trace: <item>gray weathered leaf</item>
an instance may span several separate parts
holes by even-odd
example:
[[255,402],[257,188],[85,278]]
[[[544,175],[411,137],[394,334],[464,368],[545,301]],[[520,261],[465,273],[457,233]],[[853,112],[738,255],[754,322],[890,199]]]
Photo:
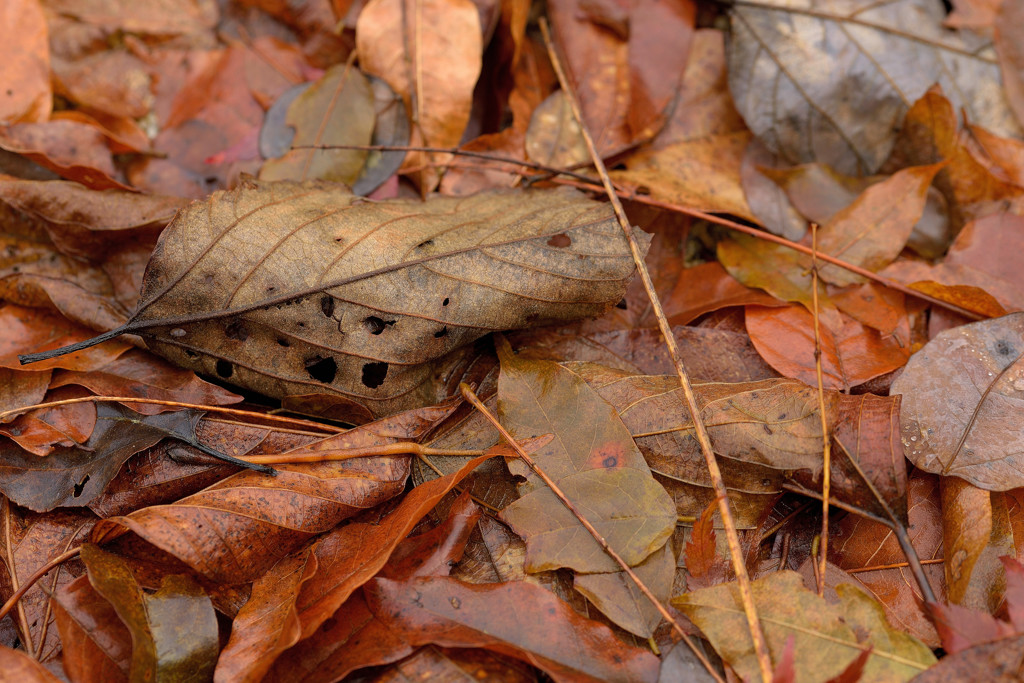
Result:
[[873,173],[888,156],[907,108],[937,81],[957,109],[964,108],[969,119],[1003,135],[1021,134],[1000,84],[1000,70],[992,44],[967,31],[951,31],[942,25],[945,15],[942,3],[935,0],[738,0],[731,16],[732,37],[729,53],[729,80],[734,99],[749,128],[772,150],[792,162],[822,161],[847,174]]

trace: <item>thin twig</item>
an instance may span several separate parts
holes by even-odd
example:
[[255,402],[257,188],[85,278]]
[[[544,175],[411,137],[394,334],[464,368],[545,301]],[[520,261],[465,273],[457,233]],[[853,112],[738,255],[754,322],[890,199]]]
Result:
[[822,354],[819,313],[818,290],[819,279],[817,255],[817,224],[811,222],[812,242],[812,263],[811,267],[812,285],[812,310],[814,333],[814,351],[818,400],[823,444],[822,512],[821,538],[816,576],[818,578],[817,589],[819,597],[823,597],[825,588],[829,524],[830,474],[831,459],[830,436],[825,407],[821,358]]
[[317,453],[287,453],[253,456],[236,456],[241,460],[249,463],[270,465],[342,461],[356,458],[401,455],[465,457],[476,457],[486,453],[482,450],[459,450],[431,448],[412,442],[400,442],[374,446],[349,448]]
[[[296,145],[292,149],[314,148],[319,149],[347,149],[373,151],[416,151],[440,153],[484,159],[497,163],[508,163],[542,171],[552,176],[566,176],[577,180],[559,177],[551,177],[551,182],[589,191],[603,191],[603,186],[586,175],[537,163],[494,154],[454,148],[400,145],[322,145],[318,146]],[[691,216],[761,240],[771,242],[811,256],[811,248],[757,228],[745,225],[720,216],[690,207],[656,199],[650,196],[616,187],[616,195],[621,198],[674,212]],[[828,254],[818,252],[818,259],[914,298],[973,320],[986,319],[982,314],[958,306]]]
[[54,558],[41,567],[27,579],[0,609],[0,621],[9,613],[31,587],[41,578],[47,573],[64,562],[77,556],[80,552],[80,546],[63,553]]
[[518,456],[550,489],[563,505],[568,509],[615,563],[619,565],[640,590],[651,602],[662,616],[683,639],[712,676],[720,683],[725,683],[722,678],[668,610],[646,585],[642,581],[625,561],[608,543],[588,519],[584,517],[555,482],[537,464],[534,460],[502,425],[465,382],[459,384],[461,393],[495,428],[514,450]]
[[[212,405],[193,404],[175,401],[146,398],[110,396],[89,396],[34,404],[0,412],[0,420],[10,416],[28,411],[80,403],[97,402],[139,403],[168,406],[249,417],[274,422],[278,422],[315,428],[331,433],[343,433],[350,430],[342,428],[296,418],[290,418],[271,414]],[[274,428],[264,425],[248,425],[268,429]]]
[[[900,562],[888,564],[844,569],[846,573],[851,574],[862,573],[866,572],[905,568],[909,567],[909,562]],[[944,558],[934,558],[930,559],[920,560],[921,565],[936,564],[940,564],[944,562]]]
[[290,149],[335,149],[365,151],[380,151],[419,152],[439,154],[443,153],[458,156],[483,159],[495,163],[503,163],[540,171],[544,174],[540,178],[564,175],[588,183],[596,183],[594,179],[584,174],[531,161],[512,157],[457,148],[450,148],[414,145],[293,145]]
[[578,100],[567,77],[550,35],[546,21],[541,17],[540,26],[552,65],[571,107],[591,157],[629,245],[638,271],[651,303],[681,384],[697,437],[708,468],[724,528],[743,609],[745,613],[762,679],[766,683],[772,680],[772,665],[766,641],[759,622],[735,522],[729,505],[728,494],[692,389],[687,372],[680,357],[674,337],[655,290],[630,224],[583,118]]
[[[0,509],[0,514],[3,518],[4,526],[4,546],[5,558],[12,589],[17,593],[21,587],[19,581],[11,537],[11,512],[9,499],[4,495]],[[17,611],[26,650],[33,651],[32,639],[26,613],[20,604]],[[0,614],[1,621],[6,612]]]

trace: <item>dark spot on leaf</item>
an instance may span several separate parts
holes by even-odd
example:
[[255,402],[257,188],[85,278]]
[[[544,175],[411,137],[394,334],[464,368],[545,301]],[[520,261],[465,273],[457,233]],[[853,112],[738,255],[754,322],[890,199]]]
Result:
[[279,345],[286,348],[291,346],[290,345],[290,344],[287,340],[282,338],[278,338],[277,341],[278,345]]
[[334,314],[335,302],[332,296],[326,295],[321,298],[320,304],[323,315],[329,318]]
[[1000,355],[1015,355],[1014,347],[1005,340],[1001,340],[996,343],[996,352]]
[[417,245],[417,248],[424,248],[432,245],[433,243],[433,239],[429,239],[424,241]]
[[85,485],[89,480],[91,475],[87,474],[80,482],[74,485],[73,496],[77,498],[81,496],[84,490]]
[[274,286],[268,286],[266,290],[269,293],[271,293],[275,291],[276,287]]
[[443,306],[448,306],[450,302],[450,298],[447,297],[443,300],[442,305]]
[[375,316],[369,316],[362,321],[370,333],[374,335],[379,335],[390,325],[394,325],[396,321],[393,320],[387,321]]
[[194,360],[194,359],[198,358],[198,354],[194,351],[190,349],[185,349],[184,352],[185,356],[190,359]]
[[782,420],[786,419],[787,415],[787,413],[782,413],[778,416],[778,420]]
[[620,309],[623,310],[628,310],[628,306],[627,302],[625,298],[624,298],[619,302],[617,303],[615,307]]
[[380,386],[386,377],[388,370],[388,364],[383,362],[371,362],[363,365],[362,372],[362,383],[369,388],[376,388]]
[[763,424],[763,428],[766,433],[770,435],[774,433],[773,432],[770,427],[766,424]]
[[314,356],[305,360],[305,368],[312,379],[327,384],[333,382],[337,371],[337,365],[334,359],[329,357]]
[[231,363],[222,359],[216,362],[216,371],[217,375],[225,379],[231,377],[233,370]]
[[243,342],[248,338],[249,334],[241,320],[234,320],[227,325],[225,329],[225,333],[228,338],[242,342]]
[[442,327],[441,329],[435,332],[433,336],[436,338],[441,338],[447,336],[448,332],[447,327]]
[[304,321],[297,321],[297,326],[300,328],[305,328],[305,326],[306,326]]
[[607,456],[602,462],[602,466],[605,468],[613,468],[618,464],[618,459],[614,456]]
[[570,237],[564,233],[560,233],[553,236],[548,240],[547,245],[555,247],[562,248],[570,246],[572,242]]

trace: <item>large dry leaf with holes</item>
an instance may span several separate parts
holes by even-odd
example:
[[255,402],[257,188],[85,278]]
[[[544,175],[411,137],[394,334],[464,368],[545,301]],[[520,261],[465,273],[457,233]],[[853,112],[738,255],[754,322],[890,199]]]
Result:
[[1024,313],[1015,313],[1004,317],[963,326],[942,332],[911,358],[900,377],[892,384],[890,394],[902,394],[901,433],[906,457],[923,470],[947,476],[958,476],[981,488],[992,491],[1004,491],[1024,486],[1024,432],[1020,429],[1024,416],[1024,364],[1020,361],[1024,350]]
[[888,156],[907,109],[936,82],[954,98],[955,109],[965,108],[969,119],[1003,135],[1020,134],[1001,85],[996,51],[984,39],[968,31],[951,31],[942,25],[945,14],[942,3],[931,0],[824,0],[741,0],[731,15],[732,38],[729,52],[730,84],[737,106],[750,128],[768,147],[791,162],[822,161],[843,172],[859,175],[875,171]]
[[409,407],[436,403],[441,381],[430,362],[492,331],[599,315],[619,301],[635,268],[626,241],[608,205],[591,200],[573,190],[497,191],[462,198],[434,197],[427,200],[365,201],[333,185],[284,183],[250,183],[185,208],[163,234],[148,267],[138,310],[127,324],[102,338],[128,332],[141,335],[152,350],[183,366],[271,396],[328,394],[351,406],[353,414],[381,416]]

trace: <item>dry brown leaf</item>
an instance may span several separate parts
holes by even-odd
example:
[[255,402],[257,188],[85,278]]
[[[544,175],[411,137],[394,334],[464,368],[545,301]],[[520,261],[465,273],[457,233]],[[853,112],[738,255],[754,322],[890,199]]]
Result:
[[491,331],[597,315],[619,301],[634,267],[625,240],[608,207],[571,190],[491,192],[464,198],[367,202],[332,186],[258,182],[190,206],[165,231],[149,264],[137,314],[119,331],[142,334],[152,349],[178,364],[272,396],[328,393],[351,405],[357,414],[380,415],[438,400],[431,362]]
[[941,333],[910,359],[901,375],[892,385],[890,394],[903,394],[902,437],[906,457],[918,467],[928,472],[958,476],[983,489],[994,491],[1003,491],[1024,486],[1020,424],[1024,414],[1024,365],[1020,362],[1024,346],[1024,314],[1016,313],[1004,317],[967,325]]
[[[483,51],[480,21],[476,6],[469,0],[371,0],[360,13],[356,28],[357,48],[363,70],[382,79],[404,98],[413,123],[412,144],[443,148],[457,146],[469,120],[473,91],[481,70]],[[443,163],[449,155],[413,153],[407,156],[404,168],[408,170],[419,169],[423,164]],[[421,189],[426,193],[435,187],[440,177],[439,170],[427,168],[420,176]]]

